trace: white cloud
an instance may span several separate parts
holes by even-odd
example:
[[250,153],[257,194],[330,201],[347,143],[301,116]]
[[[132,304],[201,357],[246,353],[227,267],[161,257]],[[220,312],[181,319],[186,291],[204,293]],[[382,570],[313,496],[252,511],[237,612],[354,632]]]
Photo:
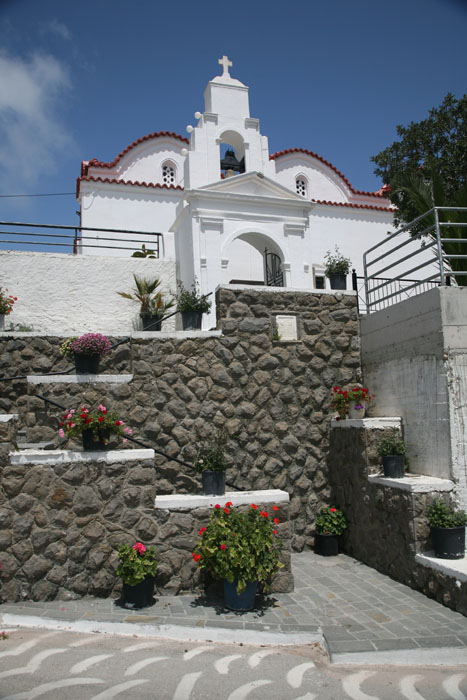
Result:
[[66,67],[53,56],[44,54],[35,54],[26,59],[11,56],[5,53],[0,53],[0,186],[3,191],[22,191],[36,186],[44,172],[52,173],[57,171],[61,154],[74,146],[72,137],[60,115],[66,96],[70,89],[70,79]]
[[56,19],[54,19],[47,22],[43,22],[42,27],[44,32],[49,32],[56,35],[65,40],[70,40],[71,36],[70,32],[67,26],[63,23]]

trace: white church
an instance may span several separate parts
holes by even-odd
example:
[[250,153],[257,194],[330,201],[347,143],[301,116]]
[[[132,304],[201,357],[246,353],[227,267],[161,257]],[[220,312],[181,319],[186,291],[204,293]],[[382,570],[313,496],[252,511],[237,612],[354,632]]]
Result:
[[[112,162],[83,161],[77,186],[82,228],[122,229],[163,234],[158,257],[176,262],[176,276],[189,287],[196,277],[202,293],[213,292],[219,284],[242,284],[269,285],[308,290],[327,287],[323,269],[324,255],[337,245],[342,254],[351,259],[353,266],[361,276],[363,252],[382,239],[392,227],[394,209],[382,192],[357,191],[337,168],[312,151],[300,148],[291,148],[270,154],[267,137],[261,134],[259,119],[250,116],[248,87],[230,75],[231,62],[225,56],[219,60],[223,72],[209,82],[204,92],[204,113],[195,112],[196,126],[187,126],[189,138],[167,131],[153,133],[138,139],[118,154]],[[108,234],[89,232],[94,247],[83,246],[81,251],[87,255],[132,255],[125,247],[141,247],[141,237],[125,234],[124,238],[136,241],[120,243],[120,248],[109,249]],[[215,311],[204,321],[207,329],[215,324]],[[145,245],[152,247],[150,236]],[[88,242],[84,231],[82,241]]]

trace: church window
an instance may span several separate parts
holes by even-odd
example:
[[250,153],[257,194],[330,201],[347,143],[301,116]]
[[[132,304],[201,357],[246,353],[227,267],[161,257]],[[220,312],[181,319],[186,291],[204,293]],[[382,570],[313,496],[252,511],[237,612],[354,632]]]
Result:
[[165,163],[162,167],[162,176],[163,184],[168,185],[166,186],[171,186],[175,185],[175,168],[173,164],[169,163]]
[[301,176],[300,176],[296,178],[296,193],[301,196],[306,197],[307,195],[307,183],[305,178]]

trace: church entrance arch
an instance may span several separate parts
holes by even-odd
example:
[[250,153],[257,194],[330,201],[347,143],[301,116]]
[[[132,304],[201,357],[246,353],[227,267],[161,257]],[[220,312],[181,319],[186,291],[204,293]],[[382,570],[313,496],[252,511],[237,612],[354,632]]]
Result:
[[282,251],[275,241],[265,234],[257,232],[245,232],[234,237],[226,244],[222,256],[225,262],[226,272],[223,282],[233,284],[245,284],[271,286],[285,286],[285,280],[282,269],[282,265],[284,258]]

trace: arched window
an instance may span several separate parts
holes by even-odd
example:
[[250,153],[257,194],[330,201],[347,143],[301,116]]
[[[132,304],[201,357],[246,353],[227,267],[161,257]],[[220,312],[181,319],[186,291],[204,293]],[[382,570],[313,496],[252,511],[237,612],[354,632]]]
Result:
[[307,197],[308,190],[308,186],[306,178],[302,175],[298,175],[296,178],[295,182],[296,186],[296,193],[301,196],[303,197]]
[[170,161],[166,161],[162,166],[162,181],[164,185],[171,186],[175,185],[176,172],[176,168],[175,164]]

